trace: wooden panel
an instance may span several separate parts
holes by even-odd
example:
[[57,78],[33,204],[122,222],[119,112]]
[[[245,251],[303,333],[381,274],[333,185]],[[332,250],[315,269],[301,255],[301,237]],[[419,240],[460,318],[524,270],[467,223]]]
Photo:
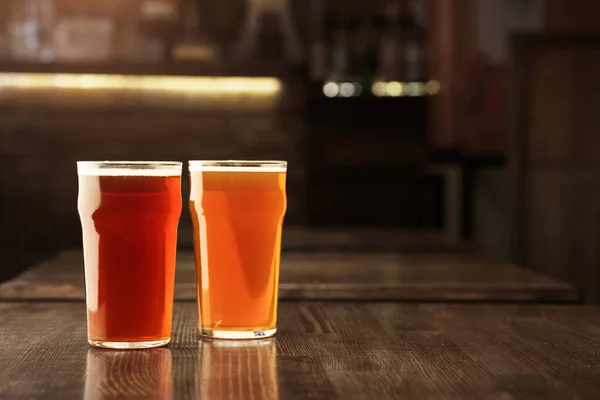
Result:
[[575,89],[572,80],[565,78],[573,76],[573,58],[569,57],[571,52],[558,50],[546,53],[534,59],[532,65],[532,94],[529,106],[532,110],[531,123],[531,133],[529,137],[529,159],[531,163],[558,163],[567,161],[572,157],[573,102]]
[[441,85],[441,90],[439,94],[431,98],[431,119],[430,144],[437,149],[456,149],[460,144],[460,132],[464,129],[465,119],[468,112],[469,90],[470,82],[466,77],[474,73],[477,48],[476,24],[477,4],[476,0],[447,0],[430,2],[430,19],[428,35],[429,67],[430,78],[439,81]]
[[571,281],[583,290],[585,300],[592,303],[600,302],[600,286],[598,272],[600,266],[599,233],[600,215],[598,205],[600,201],[600,122],[597,110],[600,99],[600,79],[596,72],[600,67],[600,36],[596,35],[556,35],[525,36],[516,40],[515,91],[517,97],[514,105],[515,143],[511,156],[517,184],[515,232],[515,260],[540,272]]
[[437,79],[444,87],[438,95],[430,100],[432,112],[431,120],[430,141],[434,147],[445,148],[453,148],[456,144],[456,112],[454,80],[454,67],[452,63],[455,43],[454,22],[455,14],[452,7],[453,2],[449,1],[437,2],[430,9],[430,18],[431,22],[428,34],[428,56],[430,79]]
[[[283,253],[281,270],[279,295],[282,300],[299,299],[430,301],[511,301],[536,302],[570,302],[578,300],[578,292],[573,286],[518,268],[513,265],[487,261],[477,256],[465,254],[412,254],[384,253],[333,253],[329,252],[311,253]],[[17,278],[0,285],[0,300],[85,300],[83,257],[79,251],[63,252],[56,257],[26,272]],[[179,252],[177,264],[175,292],[175,300],[195,300],[196,294],[193,252]]]
[[495,64],[480,55],[474,69],[474,73],[470,76],[468,89],[466,93],[468,105],[460,131],[461,150],[466,156],[485,157],[504,157],[506,152],[506,131],[509,79],[509,68],[505,63]]
[[600,48],[576,50],[561,49],[545,51],[531,59],[531,95],[528,108],[531,108],[531,115],[529,143],[529,162],[533,164],[594,164],[600,157],[597,152],[600,139],[593,129],[599,125],[596,105],[600,102],[600,79],[595,72],[600,66]]
[[600,31],[600,3],[596,0],[545,0],[545,25],[547,30],[553,32],[596,32]]
[[549,170],[540,168],[530,170],[528,178],[529,183],[528,198],[526,205],[527,244],[528,248],[525,264],[545,273],[564,279],[569,279],[568,271],[564,266],[568,264],[569,250],[569,214],[571,204],[569,192],[573,187],[568,180],[569,176],[563,171],[557,169]]
[[599,308],[502,305],[434,305],[371,303],[284,303],[280,307],[277,339],[234,342],[197,340],[197,307],[192,304],[177,304],[174,311],[174,339],[170,347],[140,351],[111,351],[91,348],[86,342],[85,308],[76,303],[18,303],[0,305],[0,394],[7,399],[92,399],[125,398],[163,399],[321,399],[325,400],[380,399],[596,399],[600,389],[600,313]]
[[577,88],[576,95],[573,100],[573,129],[576,133],[573,139],[573,143],[575,162],[597,167],[600,163],[600,136],[597,131],[600,127],[600,119],[598,113],[598,104],[600,104],[600,77],[597,72],[600,68],[600,44],[597,48],[591,49],[574,53],[573,87]]

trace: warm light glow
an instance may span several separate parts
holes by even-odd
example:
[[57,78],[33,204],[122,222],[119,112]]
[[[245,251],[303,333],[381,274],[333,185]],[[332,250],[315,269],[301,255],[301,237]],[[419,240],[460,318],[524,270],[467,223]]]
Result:
[[275,78],[245,77],[202,77],[180,76],[146,76],[95,74],[44,74],[22,73],[0,73],[0,88],[15,88],[19,89],[38,88],[44,89],[53,88],[80,89],[131,90],[177,92],[244,95],[242,94],[271,95],[279,94],[281,88],[281,82]]
[[362,85],[359,83],[353,83],[355,91],[355,96],[359,96],[362,92]]
[[403,84],[399,82],[393,81],[386,84],[386,92],[388,96],[397,97],[397,96],[401,96],[403,93]]
[[327,82],[323,87],[323,91],[324,95],[330,98],[335,97],[337,96],[339,92],[339,88],[337,84],[333,82]]
[[323,94],[329,98],[338,97],[355,97],[359,96],[362,92],[362,87],[359,83],[355,82],[328,82],[323,85]]
[[423,96],[426,94],[425,89],[425,84],[418,82],[410,82],[412,83],[407,83],[404,87],[404,93],[409,96]]
[[438,94],[440,90],[441,86],[439,82],[435,80],[431,80],[426,83],[426,90],[428,94],[433,95]]
[[340,95],[343,97],[350,97],[354,96],[356,92],[356,88],[355,87],[352,83],[347,82],[340,84]]
[[391,97],[410,96],[417,97],[437,94],[440,90],[440,82],[432,80],[426,83],[422,82],[404,82],[392,81],[388,82],[384,81],[377,81],[373,83],[371,90],[373,95],[379,97]]
[[372,92],[374,96],[381,97],[386,96],[386,83],[381,81],[376,81],[372,86]]

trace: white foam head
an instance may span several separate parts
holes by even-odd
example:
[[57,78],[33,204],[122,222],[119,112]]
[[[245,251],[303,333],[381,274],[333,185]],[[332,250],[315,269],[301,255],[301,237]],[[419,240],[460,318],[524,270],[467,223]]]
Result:
[[287,171],[287,161],[248,161],[228,160],[226,161],[189,161],[189,168],[190,172],[279,172],[279,173]]
[[112,162],[106,161],[104,162],[77,162],[78,171],[78,175],[97,176],[145,176],[164,177],[181,176],[182,170],[182,162],[138,162],[128,161]]

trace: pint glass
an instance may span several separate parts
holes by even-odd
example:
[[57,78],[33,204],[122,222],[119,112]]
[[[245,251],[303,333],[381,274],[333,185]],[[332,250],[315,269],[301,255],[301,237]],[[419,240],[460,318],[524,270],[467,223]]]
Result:
[[283,161],[189,161],[191,181],[190,208],[194,231],[197,296],[199,307],[199,330],[203,336],[225,339],[247,339],[273,336],[276,330],[276,322],[282,224],[287,204],[285,188],[287,163]]
[[177,228],[181,212],[181,176],[182,164],[177,162],[78,162],[79,186],[78,207],[82,226],[85,269],[86,299],[89,343],[95,346],[122,349],[155,347],[168,344],[171,336],[175,264],[176,256]]

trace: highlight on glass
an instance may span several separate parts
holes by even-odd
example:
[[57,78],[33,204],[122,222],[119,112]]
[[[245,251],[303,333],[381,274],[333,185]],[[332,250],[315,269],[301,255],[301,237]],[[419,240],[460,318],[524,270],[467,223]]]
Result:
[[147,348],[167,345],[171,339],[177,231],[182,206],[181,191],[182,162],[110,162],[77,162],[79,182],[78,209],[82,225],[88,331],[88,342],[94,346],[123,349]]
[[199,330],[203,336],[225,339],[247,339],[273,336],[276,331],[278,287],[279,279],[282,227],[287,204],[286,187],[287,161],[190,161],[191,192],[189,205],[193,224],[197,294],[199,306]]

